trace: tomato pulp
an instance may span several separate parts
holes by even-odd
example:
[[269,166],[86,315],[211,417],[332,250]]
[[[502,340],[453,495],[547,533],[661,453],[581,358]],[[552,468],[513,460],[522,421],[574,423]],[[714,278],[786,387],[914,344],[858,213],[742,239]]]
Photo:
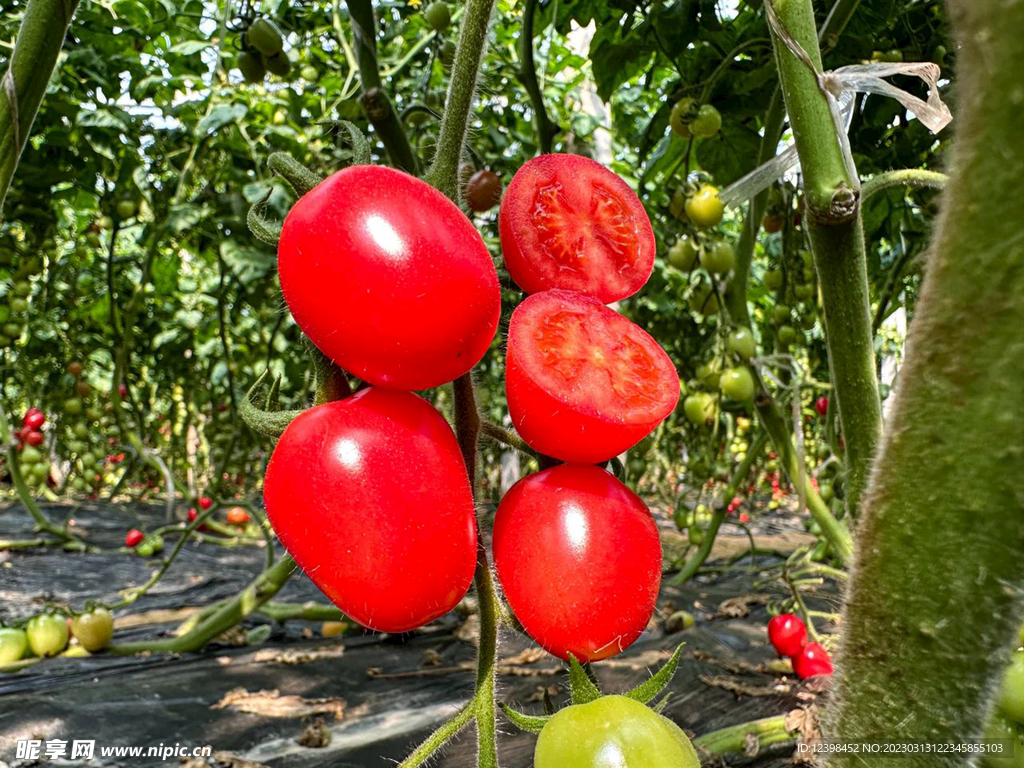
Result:
[[607,304],[633,295],[646,283],[652,273],[656,248],[654,234],[646,211],[631,188],[613,172],[589,158],[566,154],[549,154],[534,158],[520,168],[506,190],[499,213],[499,225],[502,250],[510,276],[526,293],[536,293],[554,288],[569,289],[593,296]]
[[653,614],[660,584],[662,556],[658,529],[645,503],[612,475],[599,467],[584,465],[560,465],[526,477],[513,486],[498,505],[493,528],[493,547],[496,572],[510,606],[529,635],[549,652],[564,659],[571,653],[580,661],[600,660],[621,652],[639,637]]
[[596,463],[610,459],[645,438],[675,407],[679,398],[679,378],[667,354],[645,331],[597,300],[574,292],[555,290],[529,296],[512,314],[508,336],[506,387],[510,416],[523,439],[538,452],[569,462]]
[[447,422],[430,404],[414,394],[370,387],[348,398],[320,405],[303,412],[291,422],[276,445],[265,476],[264,495],[268,517],[285,548],[328,598],[357,623],[378,631],[397,632],[414,629],[450,611],[467,592],[473,577],[477,550],[474,506],[465,466],[455,437]]
[[425,389],[449,382],[470,370],[480,360],[495,335],[500,312],[500,291],[495,267],[480,234],[457,206],[429,185],[403,172],[380,166],[357,166],[339,170],[295,203],[283,225],[277,258],[283,295],[297,323],[319,349],[345,369],[371,384],[397,389]]

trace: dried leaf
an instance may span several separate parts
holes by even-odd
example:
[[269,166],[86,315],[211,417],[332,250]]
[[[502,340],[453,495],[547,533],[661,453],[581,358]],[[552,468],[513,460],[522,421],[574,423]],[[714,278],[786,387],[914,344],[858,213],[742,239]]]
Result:
[[345,700],[334,698],[305,698],[294,695],[282,695],[277,690],[249,692],[242,688],[236,688],[224,695],[221,700],[210,707],[214,709],[223,709],[228,708],[236,711],[268,717],[285,718],[306,717],[321,714],[333,714],[336,720],[342,719],[346,704]]

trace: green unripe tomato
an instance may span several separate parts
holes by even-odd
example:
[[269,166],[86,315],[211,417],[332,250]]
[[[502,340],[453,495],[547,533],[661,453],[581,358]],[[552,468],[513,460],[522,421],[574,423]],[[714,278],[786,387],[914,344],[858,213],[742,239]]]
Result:
[[65,400],[63,405],[65,413],[72,416],[81,414],[83,410],[83,404],[81,399],[77,397],[73,397]]
[[91,421],[99,421],[102,417],[102,411],[94,406],[91,406],[86,409],[85,414],[87,419]]
[[777,339],[780,344],[787,347],[796,342],[798,337],[796,330],[792,327],[788,325],[783,325],[778,328],[777,335]]
[[266,55],[262,58],[266,70],[272,74],[279,77],[286,77],[290,72],[292,64],[290,58],[283,50],[273,55]]
[[113,635],[113,617],[107,608],[99,607],[90,612],[75,617],[72,621],[72,632],[82,646],[89,652],[96,652],[108,647]]
[[997,711],[992,713],[985,729],[984,738],[992,740],[1010,740],[1013,750],[1003,753],[1007,756],[983,758],[977,763],[982,768],[1024,768],[1024,727],[1005,718]]
[[737,327],[730,332],[726,344],[728,351],[736,355],[745,360],[749,359],[754,356],[756,349],[756,344],[752,332],[747,327]]
[[86,244],[92,248],[98,248],[101,243],[101,239],[99,233],[95,231],[89,230],[85,235]]
[[37,656],[42,657],[53,656],[63,651],[68,644],[69,634],[65,617],[54,614],[41,614],[30,619],[26,627],[26,631],[29,648]]
[[262,82],[266,75],[266,69],[261,57],[248,51],[243,51],[238,55],[236,63],[245,81],[253,84]]
[[36,447],[29,445],[25,445],[21,452],[19,462],[22,466],[30,466],[41,462],[43,458],[42,454]]
[[710,423],[714,421],[716,413],[716,406],[714,397],[706,393],[695,393],[686,397],[684,401],[684,412],[688,420],[697,425]]
[[73,432],[75,436],[83,440],[88,437],[90,431],[88,425],[83,422],[79,422],[74,425]]
[[724,395],[730,399],[739,402],[747,402],[753,398],[755,387],[754,379],[749,369],[745,367],[734,367],[723,372],[720,379],[720,386]]
[[697,378],[705,388],[714,391],[718,391],[721,369],[717,360],[711,360],[700,365],[695,374]]
[[456,52],[456,45],[451,39],[446,39],[440,49],[439,56],[443,65],[449,68],[453,64]]
[[689,126],[689,130],[694,136],[705,138],[715,135],[720,130],[722,123],[721,115],[716,108],[707,104],[703,104],[699,109]]
[[778,304],[773,307],[771,313],[772,321],[777,324],[781,324],[789,320],[791,315],[791,310],[789,306],[785,304]]
[[718,314],[720,308],[717,295],[713,291],[711,287],[707,285],[701,285],[694,289],[689,300],[689,308],[696,313],[710,317]]
[[829,502],[834,496],[834,490],[831,482],[823,481],[819,483],[819,494],[824,502]]
[[306,65],[301,68],[300,73],[301,78],[309,82],[315,82],[319,77],[319,72],[313,65]]
[[9,306],[5,304],[0,304],[0,323],[5,323],[9,321],[12,315],[11,310]]
[[668,258],[670,265],[682,271],[691,271],[699,255],[699,251],[692,238],[688,236],[684,235],[677,239],[669,251]]
[[670,114],[670,126],[673,132],[682,138],[689,138],[691,135],[690,122],[696,116],[697,112],[695,100],[688,97],[679,100],[673,107]]
[[23,314],[28,311],[29,305],[26,299],[21,297],[15,297],[10,300],[10,310],[16,314]]
[[1011,663],[1004,675],[998,701],[998,706],[1004,716],[1013,721],[1024,724],[1024,649],[1013,652]]
[[4,336],[14,339],[18,338],[21,334],[22,326],[16,323],[7,322],[3,324],[0,328],[2,331]]
[[153,556],[154,550],[151,542],[147,541],[143,541],[135,547],[135,552],[141,557],[147,558]]
[[430,27],[437,32],[443,32],[451,25],[451,18],[449,6],[444,0],[436,0],[427,6],[424,12],[425,17]]
[[13,343],[13,339],[5,335],[0,334],[0,348],[8,347]]
[[604,696],[586,704],[572,705],[557,712],[543,728],[537,742],[534,758],[534,768],[700,768],[700,761],[694,748],[682,730],[671,721],[639,702],[624,696]]
[[162,537],[154,534],[148,537],[143,543],[148,543],[151,547],[153,553],[159,553],[163,551],[164,547],[164,543]]
[[733,247],[727,240],[722,240],[703,250],[700,255],[700,263],[710,274],[724,274],[729,272],[733,267],[735,260]]
[[111,217],[104,215],[99,218],[96,223],[98,227],[102,230],[111,230],[113,227],[113,221]]
[[699,228],[711,228],[718,224],[722,219],[724,212],[724,206],[718,195],[718,189],[711,185],[702,185],[695,194],[687,199],[685,206],[687,216],[692,223]]
[[86,452],[80,456],[82,463],[88,467],[95,465],[97,458],[95,454],[91,452]]
[[674,192],[669,204],[669,211],[672,216],[681,221],[688,221],[685,208],[687,198],[684,190],[680,188]]
[[117,203],[116,210],[117,215],[121,220],[132,218],[136,213],[136,206],[134,202],[130,200],[123,200]]
[[32,291],[31,283],[27,281],[22,280],[14,283],[12,288],[12,292],[15,296],[22,297],[28,297]]
[[794,296],[801,301],[806,301],[813,296],[813,286],[809,284],[806,283],[795,286],[794,290]]
[[8,627],[0,628],[0,666],[13,663],[23,658],[28,648],[28,641],[26,632],[21,629]]
[[254,21],[245,33],[245,41],[257,51],[265,56],[272,56],[280,52],[283,47],[283,38],[276,26],[269,19],[261,18]]
[[770,291],[775,291],[782,287],[783,277],[782,272],[776,269],[766,271],[764,278],[765,285]]

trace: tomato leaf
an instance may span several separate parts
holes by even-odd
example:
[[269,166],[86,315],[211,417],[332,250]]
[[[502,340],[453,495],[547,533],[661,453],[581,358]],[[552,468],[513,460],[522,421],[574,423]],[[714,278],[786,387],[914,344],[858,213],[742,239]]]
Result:
[[539,733],[551,718],[550,716],[538,716],[528,715],[520,712],[503,703],[499,703],[499,707],[507,719],[514,725],[522,731],[534,733]]
[[661,669],[647,681],[639,685],[623,695],[643,703],[648,703],[662,691],[671,681],[677,669],[680,656],[685,643],[681,643],[677,648],[673,655]]
[[585,704],[600,698],[602,694],[586,671],[573,655],[569,654],[570,669],[569,673],[572,704]]

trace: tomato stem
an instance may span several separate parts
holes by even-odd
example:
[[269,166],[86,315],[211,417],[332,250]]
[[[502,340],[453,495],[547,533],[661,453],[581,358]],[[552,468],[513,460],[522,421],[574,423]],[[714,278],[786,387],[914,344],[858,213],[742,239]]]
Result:
[[701,752],[714,756],[720,756],[728,754],[749,754],[750,747],[748,740],[750,736],[756,737],[758,748],[763,748],[770,745],[795,739],[799,736],[798,730],[790,730],[786,725],[786,716],[775,716],[731,726],[694,738],[693,743]]
[[534,116],[539,150],[543,155],[552,152],[552,141],[561,129],[552,122],[546,110],[542,92],[538,82],[533,43],[535,18],[538,0],[527,0],[523,9],[522,24],[519,36],[519,49],[520,65],[517,76],[529,95]]

